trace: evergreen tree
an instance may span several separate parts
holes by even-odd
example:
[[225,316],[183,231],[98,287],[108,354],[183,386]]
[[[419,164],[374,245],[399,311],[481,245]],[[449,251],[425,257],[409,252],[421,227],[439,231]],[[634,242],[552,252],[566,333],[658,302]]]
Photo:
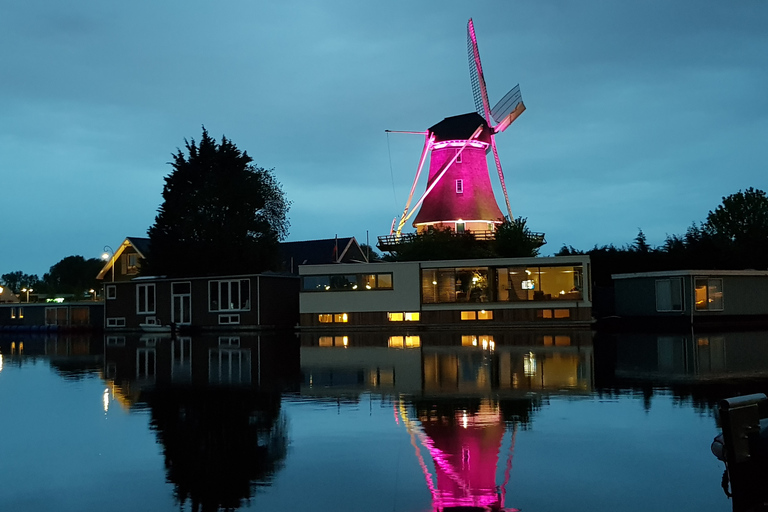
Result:
[[198,275],[229,275],[241,273],[253,273],[276,268],[279,259],[278,244],[288,233],[289,224],[287,213],[290,205],[272,171],[252,165],[252,158],[224,136],[218,145],[203,127],[202,137],[199,143],[185,140],[186,153],[179,149],[171,162],[173,170],[166,178],[162,195],[164,200],[158,211],[154,225],[149,228],[150,252],[142,269],[143,275],[193,276]]

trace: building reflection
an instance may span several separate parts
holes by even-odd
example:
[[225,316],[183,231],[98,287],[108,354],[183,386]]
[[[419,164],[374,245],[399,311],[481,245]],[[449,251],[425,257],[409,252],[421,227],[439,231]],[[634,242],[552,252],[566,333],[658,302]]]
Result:
[[531,416],[548,396],[555,394],[587,395],[592,389],[592,332],[583,330],[566,330],[557,332],[510,331],[490,333],[421,332],[417,334],[354,333],[336,334],[303,334],[301,350],[302,397],[356,400],[363,393],[373,393],[392,399],[396,421],[407,431],[431,496],[433,511],[465,510],[490,511],[513,510],[505,507],[517,429],[529,427]]
[[284,462],[288,443],[286,421],[281,409],[281,393],[295,388],[298,376],[298,347],[296,341],[256,335],[180,337],[176,339],[134,335],[130,336],[108,336],[105,340],[104,374],[111,391],[124,408],[147,408],[151,415],[151,427],[162,445],[168,481],[174,485],[174,493],[180,507],[189,506],[193,511],[234,510],[252,498],[259,486],[268,485]]
[[768,331],[743,331],[709,332],[693,331],[685,333],[616,333],[608,335],[600,335],[596,341],[596,385],[601,393],[626,393],[628,388],[643,393],[647,409],[651,406],[654,388],[663,387],[670,389],[679,399],[691,399],[695,407],[704,410],[714,410],[719,400],[732,396],[755,392],[765,392],[768,379]]

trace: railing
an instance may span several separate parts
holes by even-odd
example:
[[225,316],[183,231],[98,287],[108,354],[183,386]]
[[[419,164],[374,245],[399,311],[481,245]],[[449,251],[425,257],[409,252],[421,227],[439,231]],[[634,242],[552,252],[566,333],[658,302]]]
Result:
[[[394,234],[379,236],[377,246],[380,250],[387,251],[397,250],[398,247],[404,245],[414,242],[419,237],[425,235],[417,233],[407,233],[398,235]],[[464,233],[450,232],[451,237],[460,237],[468,233],[477,241],[485,242],[494,241],[496,232],[491,230],[484,231],[468,231]],[[531,232],[531,237],[537,242],[538,246],[546,244],[545,233],[535,232]]]

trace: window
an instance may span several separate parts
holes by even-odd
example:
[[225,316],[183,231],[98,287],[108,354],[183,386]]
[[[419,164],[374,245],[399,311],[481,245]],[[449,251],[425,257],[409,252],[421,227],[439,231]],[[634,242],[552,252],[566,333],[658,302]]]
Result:
[[348,323],[348,313],[339,313],[337,314],[319,314],[318,319],[319,323]]
[[378,290],[392,290],[392,273],[378,273],[376,274],[346,274],[328,275],[302,276],[302,291],[306,292],[311,291],[325,292],[330,291],[355,291]]
[[547,319],[557,319],[570,318],[570,309],[544,309],[542,310],[537,310],[537,317]]
[[106,323],[107,327],[124,327],[125,325],[125,318],[123,317],[111,317],[106,319]]
[[129,254],[125,255],[126,261],[126,274],[138,274],[138,255],[134,253],[135,254]]
[[240,315],[236,314],[230,315],[219,315],[218,321],[220,325],[227,325],[240,324]]
[[250,281],[247,279],[231,280],[209,281],[209,307],[210,311],[244,310],[250,310]]
[[475,311],[462,311],[461,314],[461,320],[476,320],[477,318],[477,312]]
[[318,317],[318,321],[321,323],[332,323],[333,321],[333,315],[331,314],[319,314]]
[[456,158],[455,163],[462,163],[462,153],[461,149],[458,149],[456,152]]
[[455,180],[455,189],[457,194],[462,194],[463,192],[463,181],[462,179],[459,179]]
[[707,278],[697,277],[695,280],[695,304],[696,310],[703,311],[721,311],[724,309],[723,304],[723,286],[721,278]]
[[106,298],[109,299],[116,299],[116,286],[114,285],[107,285],[106,288]]
[[489,282],[489,267],[468,267],[466,268],[452,268],[426,269],[422,270],[421,282],[422,302],[427,303],[488,302],[492,300],[491,286]]
[[392,322],[411,321],[420,321],[420,312],[388,312],[388,320]]
[[11,319],[15,319],[16,317],[16,308],[14,307],[13,306],[10,310],[10,317]]
[[420,336],[392,336],[388,338],[388,348],[417,348],[421,346],[420,341]]
[[492,320],[493,318],[493,311],[482,310],[478,312],[477,316],[478,320]]
[[346,313],[341,313],[339,314],[335,314],[334,317],[334,322],[337,323],[347,323],[348,321],[348,314]]
[[682,278],[671,278],[669,279],[659,279],[655,281],[656,301],[656,311],[662,312],[671,311],[683,311],[682,292]]
[[218,337],[218,343],[220,347],[240,348],[240,337]]
[[125,337],[123,336],[107,336],[106,339],[106,345],[109,346],[113,347],[120,346],[125,346]]
[[471,335],[461,335],[462,342],[462,346],[480,347],[484,350],[488,350],[493,351],[495,348],[495,344],[494,337],[490,335],[483,335],[479,336]]
[[155,284],[141,284],[137,285],[137,314],[146,314],[155,313]]

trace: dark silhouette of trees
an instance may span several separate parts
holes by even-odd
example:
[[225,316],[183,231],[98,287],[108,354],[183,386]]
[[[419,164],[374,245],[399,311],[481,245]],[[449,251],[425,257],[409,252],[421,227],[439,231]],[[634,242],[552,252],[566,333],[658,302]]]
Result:
[[12,292],[16,294],[20,293],[21,289],[26,288],[33,288],[37,287],[40,280],[37,275],[26,274],[21,271],[15,271],[4,274],[0,277],[0,284],[11,289]]
[[287,216],[290,205],[272,171],[252,165],[252,158],[224,136],[218,144],[203,127],[202,137],[199,143],[185,140],[186,153],[179,149],[171,162],[173,170],[165,179],[162,204],[159,208],[154,225],[149,228],[150,252],[142,269],[144,275],[190,276],[195,275],[226,275],[257,272],[276,268],[279,262],[278,243],[288,234],[289,222]]
[[99,284],[96,277],[104,265],[103,261],[97,258],[91,258],[87,260],[82,256],[67,256],[49,268],[49,272],[44,275],[42,280],[34,291],[49,294],[70,294],[79,300],[88,295],[88,290],[98,288]]
[[538,255],[540,244],[538,240],[530,230],[527,225],[527,218],[519,217],[511,221],[507,218],[497,227],[495,237],[495,252],[498,257],[532,257]]

